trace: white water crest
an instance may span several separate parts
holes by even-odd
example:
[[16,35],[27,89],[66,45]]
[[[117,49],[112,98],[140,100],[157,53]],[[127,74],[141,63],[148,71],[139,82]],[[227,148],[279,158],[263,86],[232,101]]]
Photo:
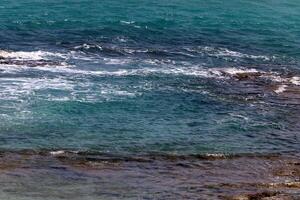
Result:
[[[208,68],[200,65],[193,65],[183,62],[178,64],[174,62],[154,60],[149,59],[144,61],[139,68],[126,68],[126,65],[134,61],[127,58],[123,59],[111,58],[102,58],[102,65],[110,65],[125,66],[117,69],[105,69],[101,68],[98,70],[86,70],[69,64],[65,62],[60,63],[60,65],[38,66],[31,68],[25,65],[4,64],[0,64],[0,71],[8,73],[21,73],[29,70],[34,71],[40,71],[73,75],[94,76],[159,76],[163,75],[186,76],[192,76],[202,78],[230,79],[240,74],[257,75],[261,78],[267,79],[273,82],[289,84],[299,86],[300,84],[300,76],[286,77],[276,72],[272,72],[260,70],[254,68],[236,67]],[[47,53],[40,55],[49,55]],[[52,54],[56,55],[58,54],[54,53]],[[34,57],[38,59],[38,56]]]
[[10,51],[6,51],[0,50],[0,56],[2,59],[6,59],[23,60],[49,60],[55,58],[66,58],[66,55],[65,55],[61,53],[57,53],[38,50],[39,51],[15,51],[17,52]]
[[300,86],[300,77],[295,76],[291,78],[290,81],[291,83],[295,85]]
[[257,55],[248,54],[235,51],[224,48],[207,46],[200,46],[196,48],[188,48],[190,47],[183,48],[186,50],[191,53],[204,54],[214,57],[229,58],[229,57],[234,58],[238,58],[242,59],[243,58],[252,59],[257,60],[255,59],[269,61],[276,58],[275,56]]
[[273,91],[278,94],[283,92],[286,91],[287,85],[281,85],[275,90]]

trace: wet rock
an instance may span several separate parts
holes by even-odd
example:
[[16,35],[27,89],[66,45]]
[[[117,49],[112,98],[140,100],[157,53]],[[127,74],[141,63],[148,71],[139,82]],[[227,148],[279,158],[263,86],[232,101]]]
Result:
[[276,192],[269,191],[265,191],[263,192],[248,194],[244,194],[238,195],[231,197],[227,197],[224,199],[229,200],[279,200],[279,198],[281,195],[280,193]]
[[296,199],[288,195],[281,194],[271,197],[267,197],[261,199],[263,200],[296,200]]
[[264,74],[260,72],[246,72],[244,73],[237,73],[234,75],[234,79],[235,78],[239,80],[254,80],[262,76]]
[[300,178],[300,162],[296,162],[298,161],[294,162],[291,162],[280,168],[278,168],[273,171],[274,175],[278,176],[282,176],[296,178]]

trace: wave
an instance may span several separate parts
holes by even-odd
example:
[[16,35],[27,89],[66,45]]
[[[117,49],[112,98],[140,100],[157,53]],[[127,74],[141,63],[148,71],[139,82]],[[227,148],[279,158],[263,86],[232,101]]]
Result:
[[285,89],[289,86],[285,85],[279,85],[281,86],[277,86],[279,87],[273,91],[276,93],[281,93],[285,91],[287,90]]
[[20,77],[16,78],[0,78],[1,87],[0,96],[1,100],[17,101],[21,102],[25,100],[31,101],[30,100],[33,96],[35,100],[40,99],[50,101],[67,101],[90,102],[112,101],[117,100],[121,100],[124,98],[133,98],[141,94],[136,89],[132,88],[124,88],[121,86],[112,84],[104,83],[97,83],[91,82],[85,79],[67,79],[63,77],[51,78],[41,77],[43,78],[29,78]]
[[208,57],[222,58],[226,60],[231,59],[241,59],[267,61],[273,61],[277,59],[277,56],[258,55],[243,53],[225,48],[205,46],[200,46],[194,47],[184,46],[179,48],[177,47],[161,47],[151,46],[146,48],[134,46],[126,46],[122,43],[128,41],[123,39],[119,41],[119,39],[117,40],[122,44],[115,44],[85,43],[73,47],[74,50],[78,50],[86,52],[92,52],[90,53],[98,52],[104,55],[120,55],[127,56],[125,55],[136,56],[145,55],[153,57],[176,57],[181,56],[189,58]]
[[290,82],[295,85],[300,86],[300,77],[295,76],[291,78],[290,77]]
[[[245,79],[258,78],[266,79],[273,82],[281,83],[285,83],[291,85],[300,86],[300,76],[293,76],[289,77],[275,72],[271,72],[259,70],[252,68],[236,68],[232,67],[224,68],[205,68],[197,66],[189,67],[176,67],[168,66],[166,67],[157,68],[155,67],[147,67],[136,69],[120,69],[113,71],[108,71],[104,70],[100,71],[90,71],[82,70],[70,67],[62,68],[58,67],[54,68],[44,68],[42,67],[38,69],[47,71],[69,73],[74,74],[78,74],[100,76],[138,76],[161,75],[171,75],[192,76],[202,78],[230,79],[235,78],[241,80]],[[123,63],[127,61],[114,60],[110,60],[110,63]]]
[[0,66],[10,67],[13,66],[25,66],[29,67],[48,66],[60,66],[67,65],[66,61],[67,59],[67,55],[65,54],[55,52],[39,51],[32,51],[28,52],[22,51],[13,52],[9,51],[5,51],[1,50],[0,53]]
[[193,48],[185,47],[184,49],[188,51],[188,52],[202,54],[206,54],[210,56],[217,57],[222,57],[227,58],[225,57],[240,58],[244,58],[257,60],[258,59],[268,61],[272,60],[276,58],[275,56],[256,55],[255,55],[243,53],[235,51],[230,50],[225,48],[216,47],[204,46],[199,46],[195,48]]
[[[92,68],[88,68],[69,64],[79,59],[81,62],[85,61],[89,64],[92,60],[84,60],[90,56],[73,51],[66,53],[39,51],[28,52],[15,52],[1,51],[2,60],[7,60],[9,64],[2,64],[0,59],[0,68],[2,89],[0,96],[5,99],[10,99],[19,100],[23,96],[27,97],[32,94],[47,90],[58,90],[63,92],[62,96],[53,95],[47,96],[41,94],[36,97],[57,101],[86,101],[90,102],[101,101],[107,99],[111,100],[116,98],[131,97],[136,97],[149,89],[143,86],[138,89],[133,87],[125,88],[119,85],[95,83],[91,80],[96,77],[111,77],[115,78],[132,76],[145,77],[152,79],[153,77],[168,78],[176,77],[181,78],[206,79],[217,85],[216,87],[222,87],[218,82],[223,83],[229,87],[235,88],[235,94],[246,95],[248,93],[262,95],[266,93],[292,99],[298,102],[300,78],[297,74],[287,74],[271,71],[265,71],[257,68],[237,67],[227,67],[211,68],[185,61],[175,61],[171,59],[135,59],[130,57],[120,58],[98,57],[96,62]],[[189,91],[200,92],[193,88],[183,88],[183,91]],[[31,78],[26,76],[30,74]],[[8,77],[16,77],[11,79]],[[95,88],[99,91],[95,92]]]
[[[159,76],[163,75],[184,76],[188,76],[202,78],[220,79],[243,80],[265,80],[275,83],[280,83],[284,85],[289,85],[300,86],[300,77],[296,75],[293,76],[281,74],[277,72],[259,70],[255,68],[235,67],[211,68],[207,68],[197,65],[192,65],[188,63],[180,62],[182,63],[174,63],[170,61],[167,62],[154,59],[146,59],[139,65],[149,65],[149,67],[143,67],[130,69],[126,68],[120,68],[116,70],[87,70],[81,69],[75,66],[69,65],[66,63],[60,63],[63,65],[45,66],[37,66],[30,70],[36,70],[48,72],[74,75],[95,76]],[[0,69],[2,72],[13,73],[17,73],[28,70],[26,66],[12,65],[0,65]],[[124,65],[124,67],[128,64],[135,61],[130,59],[102,58],[103,63],[107,65]],[[281,89],[276,89],[276,92],[283,92],[285,86],[280,86]]]
[[26,149],[22,150],[4,150],[0,151],[1,155],[11,154],[18,155],[32,155],[51,156],[61,158],[69,158],[74,159],[77,157],[80,159],[84,157],[87,161],[90,158],[96,161],[100,161],[104,159],[107,161],[110,159],[113,161],[134,161],[147,162],[153,160],[164,160],[168,161],[189,160],[222,160],[244,158],[257,158],[270,159],[279,158],[286,155],[291,156],[296,156],[298,155],[292,152],[276,153],[209,153],[189,154],[161,153],[152,152],[136,153],[132,154],[128,153],[110,153],[98,151],[88,150],[81,150],[59,149],[35,149]]
[[89,49],[95,48],[96,49],[103,50],[102,46],[101,46],[97,44],[89,44],[83,43],[85,44],[79,45],[74,47],[75,50],[82,49],[88,50]]
[[[72,51],[63,53],[59,52],[37,51],[28,51],[30,52],[21,51],[13,52],[0,50],[0,70],[8,72],[27,70],[26,67],[33,67],[37,70],[62,73],[102,76],[129,76],[131,75],[142,76],[163,74],[168,75],[180,75],[193,76],[207,78],[238,78],[246,77],[246,75],[266,78],[272,81],[286,83],[298,86],[300,85],[300,76],[285,76],[275,72],[271,72],[255,69],[257,68],[234,67],[206,68],[200,65],[190,63],[186,61],[176,61],[169,59],[160,59],[123,57],[119,58],[103,57],[95,57]],[[237,57],[242,57],[260,59],[269,59],[265,56],[255,56],[232,51],[223,48],[203,47],[197,47],[197,51],[209,53],[214,52],[214,55],[221,55]],[[81,69],[68,63],[69,59],[74,61],[78,60],[90,62],[101,65],[114,65],[119,66],[117,70],[87,70]],[[97,48],[102,49],[102,47],[98,45],[84,44],[75,48]],[[139,66],[134,68],[128,69],[131,64]],[[145,51],[141,50],[137,50],[137,52],[148,52],[147,48]]]
[[38,50],[40,51],[27,51],[29,52],[23,51],[15,51],[17,52],[6,51],[0,50],[0,57],[1,59],[5,59],[24,60],[49,60],[55,58],[66,58],[66,55],[65,55],[61,53],[56,53],[44,51]]

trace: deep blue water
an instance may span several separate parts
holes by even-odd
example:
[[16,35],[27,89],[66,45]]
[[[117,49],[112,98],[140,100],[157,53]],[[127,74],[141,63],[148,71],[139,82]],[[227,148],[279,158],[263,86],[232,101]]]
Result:
[[228,1],[214,0],[159,1],[137,0],[123,1],[109,0],[29,0],[25,1],[3,0],[0,4],[0,90],[0,148],[5,150],[26,149],[65,149],[134,154],[138,153],[161,152],[181,154],[275,152],[300,151],[300,87],[300,5],[297,0],[243,1],[232,0]]

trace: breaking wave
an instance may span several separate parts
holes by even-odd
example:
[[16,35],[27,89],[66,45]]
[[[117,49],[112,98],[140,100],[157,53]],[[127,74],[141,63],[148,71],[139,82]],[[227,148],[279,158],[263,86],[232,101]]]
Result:
[[44,51],[38,50],[40,51],[18,51],[14,52],[10,51],[6,51],[0,50],[0,59],[5,59],[24,60],[50,60],[56,58],[66,58],[66,55],[65,55],[61,53],[56,53]]

